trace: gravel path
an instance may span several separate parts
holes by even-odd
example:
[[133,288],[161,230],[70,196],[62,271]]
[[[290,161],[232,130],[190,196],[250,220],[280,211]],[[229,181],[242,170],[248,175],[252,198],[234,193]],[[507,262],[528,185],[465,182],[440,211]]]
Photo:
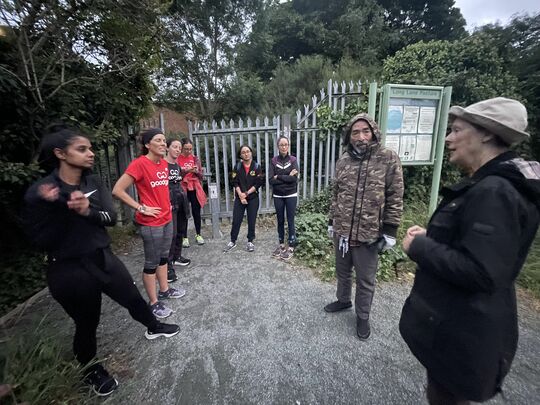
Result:
[[[244,251],[244,242],[227,255],[221,252],[228,239],[208,240],[206,245],[187,248],[184,255],[192,259],[192,265],[178,271],[180,285],[187,289],[186,297],[169,303],[177,312],[168,319],[181,325],[181,333],[173,338],[147,341],[140,325],[130,319],[128,312],[104,298],[102,322],[99,329],[99,355],[107,358],[108,366],[120,380],[120,388],[104,402],[114,404],[426,404],[424,396],[424,370],[409,351],[399,334],[397,325],[402,305],[411,285],[396,283],[382,283],[377,288],[372,311],[372,336],[364,343],[356,337],[354,311],[327,315],[321,308],[335,298],[335,284],[322,282],[315,277],[311,270],[270,258],[275,242],[274,231],[258,231],[255,253]],[[540,404],[540,313],[520,305],[520,341],[517,355],[504,387],[507,402],[498,396],[488,404]],[[48,312],[50,325],[64,325],[62,334],[69,335],[73,329],[56,303],[46,294],[32,305],[32,314]],[[143,259],[142,247],[139,242],[131,253],[120,256],[132,273],[139,287]],[[20,322],[19,328],[28,328],[28,322]],[[245,238],[246,229],[242,228],[240,237]]]

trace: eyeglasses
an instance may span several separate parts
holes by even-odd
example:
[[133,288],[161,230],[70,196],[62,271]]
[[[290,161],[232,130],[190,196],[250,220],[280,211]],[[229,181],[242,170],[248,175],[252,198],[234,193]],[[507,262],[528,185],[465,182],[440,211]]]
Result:
[[248,150],[245,151],[242,151],[241,154],[249,154],[252,152]]
[[286,144],[280,144],[277,146],[282,147],[287,147],[290,145]]

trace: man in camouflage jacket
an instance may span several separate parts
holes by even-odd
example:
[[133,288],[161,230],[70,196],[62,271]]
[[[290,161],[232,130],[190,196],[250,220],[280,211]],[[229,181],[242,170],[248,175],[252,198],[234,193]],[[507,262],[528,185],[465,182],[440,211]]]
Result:
[[346,149],[336,164],[334,187],[329,216],[329,235],[334,238],[336,261],[337,287],[337,301],[325,306],[326,312],[335,312],[351,308],[352,272],[353,266],[356,273],[356,289],[355,306],[357,317],[357,333],[360,339],[367,339],[370,334],[369,316],[374,291],[379,252],[395,245],[395,238],[401,218],[403,206],[403,178],[400,160],[395,152],[380,145],[381,135],[377,125],[371,117],[362,113],[352,118],[345,129],[343,145]]

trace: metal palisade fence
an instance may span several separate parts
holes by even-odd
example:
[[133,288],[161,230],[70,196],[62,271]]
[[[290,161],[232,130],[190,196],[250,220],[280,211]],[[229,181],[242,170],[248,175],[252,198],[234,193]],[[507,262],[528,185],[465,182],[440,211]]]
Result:
[[[189,134],[194,143],[194,152],[200,159],[208,182],[216,185],[219,198],[219,218],[232,217],[234,192],[231,185],[230,172],[239,160],[238,152],[241,145],[248,144],[254,151],[254,160],[260,164],[266,174],[273,156],[278,155],[277,140],[282,134],[290,139],[290,154],[297,157],[300,172],[299,183],[299,200],[310,198],[314,196],[326,187],[334,176],[335,163],[341,152],[339,134],[319,127],[317,121],[317,112],[320,106],[327,106],[332,111],[337,113],[345,111],[348,105],[358,105],[358,101],[367,101],[367,91],[374,86],[375,92],[369,91],[370,105],[375,103],[376,91],[376,82],[369,86],[363,86],[362,82],[338,83],[329,80],[327,89],[321,89],[319,96],[313,96],[310,104],[304,106],[303,111],[298,109],[293,120],[289,115],[276,116],[269,118],[244,119],[208,123],[202,122],[189,123]],[[264,185],[259,191],[260,207],[261,214],[274,212],[271,187],[267,176]],[[210,204],[205,207],[203,214],[210,215]]]

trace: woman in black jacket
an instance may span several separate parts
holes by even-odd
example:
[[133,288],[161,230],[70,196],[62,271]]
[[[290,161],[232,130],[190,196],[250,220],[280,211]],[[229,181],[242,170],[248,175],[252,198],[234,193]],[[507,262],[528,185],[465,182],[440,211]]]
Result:
[[228,252],[236,247],[236,243],[244,214],[247,209],[248,225],[248,229],[246,250],[250,253],[254,251],[255,228],[256,218],[258,212],[259,204],[258,189],[264,184],[264,176],[261,168],[259,164],[253,160],[253,152],[251,147],[247,145],[241,145],[239,152],[239,156],[240,160],[233,169],[232,174],[232,183],[235,197],[233,211],[233,222],[231,232],[231,240],[224,249],[224,252]]
[[415,280],[411,293],[404,306],[400,322],[400,332],[413,353],[426,368],[428,381],[427,394],[430,404],[463,404],[488,400],[501,390],[503,381],[509,370],[516,350],[518,337],[516,298],[514,283],[522,267],[539,225],[540,217],[540,163],[525,161],[509,150],[509,146],[526,139],[527,111],[519,101],[503,98],[494,98],[474,104],[466,108],[454,107],[450,108],[451,130],[446,139],[450,162],[457,165],[469,174],[460,183],[442,190],[443,200],[431,218],[426,230],[418,225],[409,228],[403,242],[403,249],[417,265]]
[[[30,239],[39,247],[47,252],[48,264],[46,276],[50,292],[74,321],[76,327],[73,345],[74,355],[84,367],[95,359],[97,349],[96,332],[100,317],[102,292],[106,294],[128,310],[131,316],[147,328],[145,335],[149,340],[161,336],[170,337],[178,333],[180,327],[158,322],[139,292],[126,268],[110,249],[110,238],[104,226],[114,226],[117,217],[113,207],[111,194],[91,172],[94,161],[94,155],[90,141],[78,130],[65,127],[55,127],[52,133],[43,139],[41,160],[44,164],[51,163],[56,167],[49,175],[33,184],[25,194],[25,227]],[[85,380],[99,396],[110,395],[119,384],[100,364],[94,363],[85,369]]]
[[[284,260],[288,260],[292,257],[294,249],[296,245],[296,236],[294,220],[297,203],[298,191],[298,165],[296,157],[289,155],[289,139],[284,136],[279,136],[278,143],[279,154],[272,159],[270,163],[268,176],[270,185],[272,186],[274,203],[277,217],[277,225],[279,244],[272,254],[274,257],[278,257]],[[284,246],[285,236],[284,228],[285,222],[285,210],[287,214],[288,232],[288,248]]]

